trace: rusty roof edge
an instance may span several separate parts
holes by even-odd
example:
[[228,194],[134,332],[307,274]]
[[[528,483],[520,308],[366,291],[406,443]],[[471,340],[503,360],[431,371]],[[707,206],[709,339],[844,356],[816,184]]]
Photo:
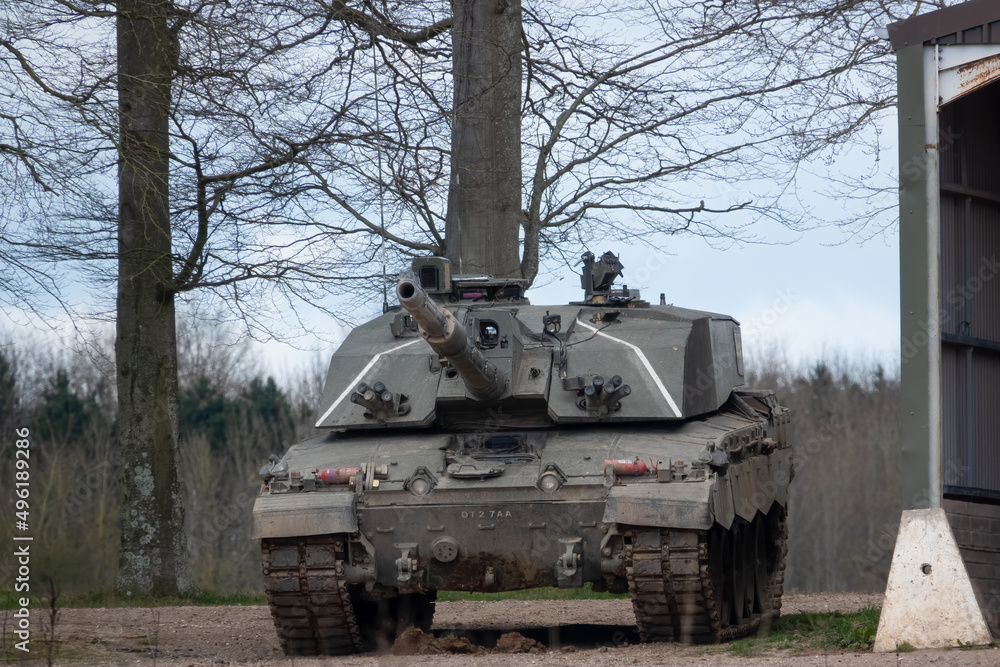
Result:
[[968,0],[967,2],[919,15],[888,25],[887,27],[892,48],[896,51],[915,44],[921,44],[928,40],[941,37],[1000,20],[1000,3],[995,0]]

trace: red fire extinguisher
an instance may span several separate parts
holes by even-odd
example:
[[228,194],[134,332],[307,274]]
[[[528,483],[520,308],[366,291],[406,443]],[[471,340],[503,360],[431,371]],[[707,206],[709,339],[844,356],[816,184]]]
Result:
[[328,484],[348,484],[350,478],[358,476],[360,472],[360,468],[342,468],[340,469],[334,469],[316,470],[316,478]]
[[633,459],[608,459],[604,461],[604,467],[612,466],[617,476],[636,476],[645,475],[649,470],[649,466],[643,461],[638,458]]

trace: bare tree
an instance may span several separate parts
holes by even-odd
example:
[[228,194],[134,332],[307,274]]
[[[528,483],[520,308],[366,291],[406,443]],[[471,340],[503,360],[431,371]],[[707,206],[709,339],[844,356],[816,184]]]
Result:
[[459,0],[453,2],[454,20],[452,31],[453,65],[453,110],[451,140],[450,178],[446,222],[446,254],[459,273],[483,273],[506,277],[522,277],[518,259],[518,235],[521,218],[521,126],[520,109],[522,78],[521,59],[522,12],[520,0],[485,2],[481,0]]
[[295,328],[298,304],[359,294],[358,285],[383,286],[387,266],[398,267],[408,255],[432,253],[451,257],[465,270],[534,279],[547,260],[558,260],[567,246],[614,235],[653,242],[675,233],[746,238],[754,221],[767,218],[796,229],[811,224],[811,212],[796,201],[798,178],[808,167],[870,139],[876,122],[894,103],[889,49],[872,31],[921,4],[847,0],[728,2],[661,1],[520,7],[518,0],[465,0],[246,2],[149,0],[14,0],[0,16],[1,92],[9,103],[0,115],[1,193],[13,205],[0,228],[0,251],[19,258],[33,252],[33,284],[70,300],[39,266],[58,260],[93,290],[74,305],[78,315],[116,312],[123,532],[119,585],[166,592],[186,588],[181,504],[176,482],[177,384],[175,309],[178,302],[223,300],[250,331],[274,332],[276,315]]
[[[363,25],[382,52],[382,82],[373,93],[382,106],[360,122],[377,142],[368,147],[369,160],[345,165],[341,157],[310,157],[315,170],[340,175],[336,181],[318,178],[315,193],[345,210],[344,233],[374,233],[401,254],[435,252],[462,261],[506,251],[493,272],[533,280],[544,263],[596,238],[641,239],[655,245],[678,233],[766,242],[754,224],[765,220],[798,231],[824,223],[843,224],[854,233],[871,234],[893,227],[894,218],[868,188],[881,173],[879,124],[895,105],[894,70],[889,46],[874,30],[922,8],[927,3],[829,0],[742,2],[657,1],[526,5],[521,18],[521,72],[510,64],[511,43],[499,25],[523,12],[518,2],[456,2],[451,44],[438,40],[417,51],[383,46],[373,23],[363,21],[333,29],[354,30]],[[440,19],[433,3],[380,5],[379,26]],[[521,142],[523,178],[519,181],[506,161],[514,133]],[[488,36],[467,40],[463,22],[477,11]],[[517,227],[501,217],[514,190],[521,208]],[[517,112],[503,89],[518,80],[525,90]],[[520,237],[520,267],[512,270],[508,250],[516,229]],[[862,207],[842,207],[843,200],[859,193],[867,198]],[[483,92],[466,96],[463,76]],[[459,232],[458,218],[477,230]],[[519,116],[522,121],[513,129],[502,123]],[[453,70],[454,78],[441,75],[442,63]],[[472,201],[482,208],[457,213]],[[818,181],[831,192],[812,192]],[[477,237],[474,254],[465,240]],[[372,3],[361,3],[362,11],[374,11]],[[834,208],[808,202],[838,202]]]
[[[118,586],[133,591],[175,594],[192,586],[186,563],[183,507],[176,470],[178,456],[176,301],[197,288],[216,290],[251,326],[274,311],[246,297],[255,294],[265,302],[274,295],[253,288],[266,280],[294,293],[337,278],[359,277],[349,239],[336,239],[322,226],[304,232],[295,212],[294,196],[301,190],[302,155],[314,147],[356,136],[349,120],[364,92],[354,97],[350,77],[339,79],[352,65],[356,44],[329,41],[326,29],[346,8],[318,3],[196,3],[185,5],[167,0],[74,3],[54,0],[46,3],[17,3],[4,15],[4,64],[15,105],[5,117],[18,141],[6,165],[30,191],[7,193],[17,199],[19,213],[35,225],[9,245],[35,252],[35,260],[71,262],[99,290],[115,284],[121,534]],[[403,41],[418,42],[422,36],[394,35]]]

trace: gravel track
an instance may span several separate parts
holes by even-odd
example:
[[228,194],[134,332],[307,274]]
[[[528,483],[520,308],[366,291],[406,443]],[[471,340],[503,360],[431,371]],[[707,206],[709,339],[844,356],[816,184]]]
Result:
[[[289,659],[282,655],[267,607],[177,607],[122,609],[62,609],[57,628],[60,652],[55,664],[90,665],[154,665],[164,665],[173,666],[216,665],[274,666],[345,665],[476,665],[577,664],[614,667],[630,664],[725,666],[856,667],[928,666],[941,667],[954,665],[991,666],[1000,664],[999,649],[926,651],[897,655],[834,653],[814,655],[777,654],[748,658],[731,656],[721,647],[690,647],[671,644],[629,645],[635,641],[634,618],[629,600],[549,601],[509,601],[495,602],[442,602],[437,605],[434,630],[452,630],[485,646],[493,646],[502,631],[519,631],[530,637],[535,635],[550,646],[547,653],[516,654],[391,656],[386,652],[345,658]],[[783,613],[840,611],[847,612],[882,603],[880,594],[785,595]],[[43,660],[44,646],[40,640],[41,614],[33,614],[32,658]]]

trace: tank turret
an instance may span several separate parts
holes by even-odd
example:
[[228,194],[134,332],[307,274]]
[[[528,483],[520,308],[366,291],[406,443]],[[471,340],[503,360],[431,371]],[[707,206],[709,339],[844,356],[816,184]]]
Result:
[[444,309],[434,302],[420,286],[416,274],[409,270],[401,275],[397,288],[397,295],[400,303],[417,323],[420,333],[434,351],[446,359],[460,374],[471,396],[480,400],[493,400],[503,396],[507,387],[507,381],[498,371],[495,365],[486,359],[471,337],[467,335],[450,311]]

